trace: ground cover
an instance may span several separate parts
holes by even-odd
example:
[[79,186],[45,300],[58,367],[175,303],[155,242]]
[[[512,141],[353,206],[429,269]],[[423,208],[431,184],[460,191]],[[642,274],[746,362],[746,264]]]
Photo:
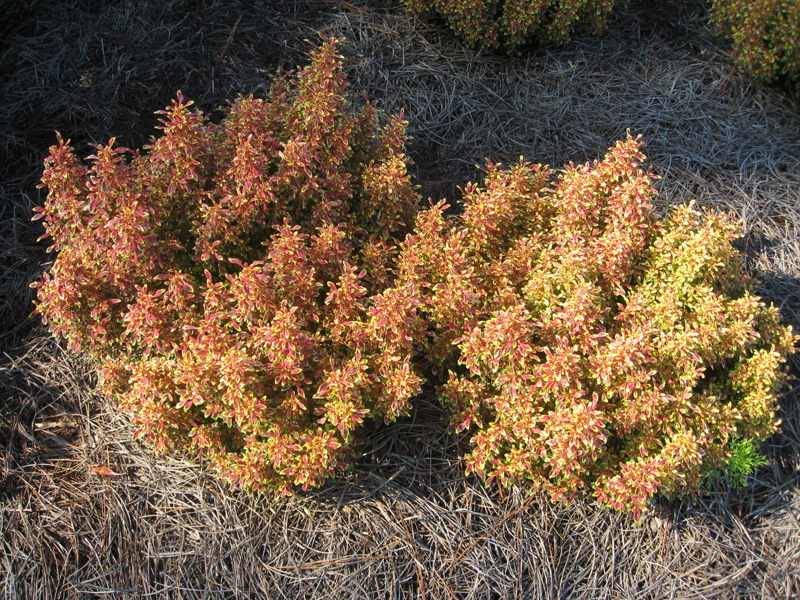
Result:
[[692,0],[636,1],[612,16],[604,37],[578,37],[567,47],[523,48],[519,58],[469,50],[443,28],[415,21],[390,1],[327,2],[141,1],[70,0],[59,3],[27,1],[8,14],[0,56],[0,216],[0,511],[2,588],[9,598],[157,597],[416,598],[788,598],[800,590],[799,458],[800,420],[796,388],[782,397],[782,432],[763,446],[769,462],[741,492],[720,480],[703,496],[658,501],[641,526],[590,501],[565,507],[517,489],[501,494],[462,474],[468,437],[450,436],[436,399],[428,391],[418,398],[412,415],[391,427],[372,425],[363,431],[362,455],[355,466],[321,489],[278,502],[230,491],[207,471],[178,457],[156,458],[148,447],[132,442],[132,425],[93,391],[96,383],[88,362],[65,351],[30,314],[33,291],[28,286],[50,262],[30,215],[43,200],[37,188],[43,159],[58,130],[86,155],[89,145],[116,137],[128,147],[142,147],[157,122],[155,114],[180,90],[208,114],[237,94],[264,93],[273,72],[302,64],[319,34],[346,38],[341,48],[353,92],[374,98],[388,115],[406,111],[414,169],[423,197],[457,199],[457,187],[477,179],[484,157],[508,164],[523,158],[555,166],[597,158],[628,130],[644,136],[649,163],[658,175],[659,211],[695,198],[701,206],[735,211],[747,230],[739,246],[762,277],[761,294],[781,307],[786,322],[800,328],[800,243],[800,109],[788,92],[758,84],[735,70],[728,43],[714,36],[704,3]]

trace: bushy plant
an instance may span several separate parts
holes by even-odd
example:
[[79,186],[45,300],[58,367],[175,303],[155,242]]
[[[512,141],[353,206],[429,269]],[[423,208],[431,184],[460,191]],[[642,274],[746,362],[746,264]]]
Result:
[[688,491],[698,486],[703,469],[726,463],[732,435],[759,440],[776,431],[775,394],[783,379],[779,366],[795,341],[789,328],[780,326],[778,310],[761,304],[731,242],[738,234],[738,225],[725,215],[699,212],[694,206],[677,207],[666,222],[651,216],[651,176],[640,169],[642,141],[629,138],[612,148],[601,162],[568,167],[552,185],[549,168],[521,163],[505,171],[489,163],[484,186],[469,185],[464,191],[464,214],[447,219],[443,202],[418,216],[417,227],[402,245],[395,288],[420,308],[403,320],[425,327],[419,348],[431,369],[442,377],[441,397],[452,412],[451,427],[474,432],[466,470],[502,484],[526,481],[534,489],[546,490],[553,499],[567,500],[590,489],[602,503],[640,515],[653,493]]
[[426,17],[441,16],[454,31],[469,43],[491,49],[497,48],[502,42],[511,53],[524,43],[535,39],[543,43],[566,43],[573,31],[601,32],[612,9],[621,0],[403,0],[407,8],[417,16]]
[[781,75],[800,83],[800,3],[795,0],[713,0],[712,14],[713,19],[733,42],[733,49],[738,65],[758,79],[765,81],[771,81]]
[[164,113],[162,132],[141,154],[110,144],[98,147],[90,168],[84,167],[61,137],[46,160],[42,186],[50,190],[44,207],[37,209],[58,256],[38,286],[37,312],[73,349],[88,352],[98,361],[103,390],[134,416],[139,434],[166,452],[181,447],[207,456],[224,478],[247,489],[280,491],[320,484],[347,456],[357,426],[370,416],[390,420],[409,410],[407,400],[419,390],[421,379],[410,369],[406,339],[387,316],[406,308],[393,291],[377,296],[389,286],[397,243],[411,229],[419,201],[407,171],[405,123],[400,115],[381,128],[373,104],[355,112],[345,97],[347,85],[333,39],[321,45],[295,80],[276,78],[267,99],[241,98],[230,105],[222,122],[216,127],[180,95]]
[[708,481],[723,480],[737,491],[746,488],[748,478],[755,473],[758,468],[766,465],[767,461],[756,444],[752,439],[735,437],[729,441],[728,451],[730,455],[726,464],[712,470],[706,476]]

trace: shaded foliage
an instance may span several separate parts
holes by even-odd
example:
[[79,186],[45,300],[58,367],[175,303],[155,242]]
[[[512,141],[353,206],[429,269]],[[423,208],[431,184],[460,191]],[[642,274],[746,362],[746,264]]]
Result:
[[544,43],[566,43],[574,31],[587,31],[599,33],[603,30],[609,13],[620,0],[435,0],[428,2],[421,0],[404,0],[406,7],[416,15],[429,17],[438,16],[444,19],[454,32],[469,43],[492,49],[502,45],[512,52],[516,51],[518,46],[532,40]]
[[713,19],[731,40],[738,65],[758,79],[769,82],[783,75],[796,83],[800,83],[800,3],[793,0],[713,0]]

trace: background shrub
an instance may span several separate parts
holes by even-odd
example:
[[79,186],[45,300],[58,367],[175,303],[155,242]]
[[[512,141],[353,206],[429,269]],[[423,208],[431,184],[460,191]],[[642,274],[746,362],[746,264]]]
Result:
[[712,9],[713,19],[733,42],[733,49],[738,65],[758,79],[769,81],[783,75],[800,83],[800,3],[795,0],[714,0]]
[[630,138],[611,149],[602,162],[568,167],[551,187],[549,168],[521,163],[505,171],[489,163],[484,187],[469,185],[464,192],[464,214],[448,220],[443,203],[420,215],[414,233],[403,243],[396,286],[415,300],[430,337],[422,350],[431,368],[444,380],[439,392],[452,413],[452,428],[474,430],[466,471],[503,484],[523,481],[564,501],[589,488],[605,504],[641,515],[653,493],[690,490],[698,486],[705,471],[727,462],[732,435],[759,440],[776,431],[775,392],[784,379],[778,367],[794,342],[790,329],[779,325],[778,310],[764,306],[752,293],[753,283],[731,243],[738,235],[738,224],[722,214],[702,214],[692,206],[678,207],[664,223],[651,217],[651,176],[640,169],[642,142]]
[[396,117],[380,130],[374,105],[353,112],[344,95],[347,87],[333,39],[320,46],[295,81],[277,78],[267,99],[239,98],[216,127],[180,96],[164,113],[162,132],[141,154],[110,144],[98,147],[87,170],[63,140],[51,148],[41,185],[50,190],[44,207],[38,209],[58,256],[38,286],[37,311],[55,334],[64,336],[72,349],[87,351],[101,363],[102,389],[133,415],[139,434],[165,451],[183,447],[208,456],[225,479],[248,489],[288,491],[289,485],[318,485],[345,459],[356,426],[374,415],[390,420],[409,409],[405,401],[419,389],[420,380],[399,355],[407,342],[388,331],[386,313],[398,309],[389,296],[374,302],[370,299],[388,286],[396,244],[412,225],[419,201],[406,171],[405,122]]
[[605,25],[608,14],[621,0],[403,0],[408,9],[418,16],[434,17],[439,15],[461,37],[469,43],[492,49],[497,48],[502,42],[511,52],[527,41],[536,40],[543,43],[566,43],[573,31],[586,31],[600,33]]

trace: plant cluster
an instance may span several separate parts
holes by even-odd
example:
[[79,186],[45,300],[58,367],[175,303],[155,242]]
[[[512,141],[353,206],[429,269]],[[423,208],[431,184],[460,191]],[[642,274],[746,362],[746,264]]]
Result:
[[283,492],[321,484],[349,456],[357,429],[368,418],[394,419],[408,411],[426,376],[435,378],[455,431],[474,431],[466,470],[503,485],[524,481],[562,501],[590,489],[605,504],[640,515],[653,493],[692,490],[706,473],[730,460],[732,439],[762,439],[776,430],[775,394],[784,379],[779,366],[795,341],[789,329],[779,325],[778,311],[761,304],[732,244],[738,226],[725,216],[683,206],[662,222],[651,217],[651,176],[640,169],[643,143],[637,138],[618,143],[601,162],[569,167],[556,178],[549,168],[522,162],[508,169],[488,163],[484,184],[465,187],[462,213],[448,218],[444,201],[421,213],[407,170],[405,123],[399,116],[380,129],[373,104],[355,111],[345,97],[346,84],[332,39],[317,49],[295,80],[277,77],[266,100],[241,98],[229,106],[220,125],[213,125],[180,96],[164,113],[162,132],[141,154],[110,144],[98,148],[88,169],[61,138],[46,161],[42,185],[50,190],[44,207],[37,209],[59,257],[38,283],[37,311],[55,334],[98,360],[102,390],[133,416],[138,433],[163,451],[184,448],[206,456],[226,481],[249,490]]
[[713,0],[712,12],[713,19],[733,42],[733,49],[738,65],[758,79],[769,82],[782,75],[800,83],[800,4],[795,0]]
[[465,39],[467,43],[495,50],[501,43],[511,52],[516,51],[517,47],[534,39],[542,43],[567,43],[573,31],[602,32],[609,14],[613,8],[621,0],[433,0],[429,2],[422,0],[403,0],[408,10],[420,17],[442,17],[456,34]]
[[730,454],[727,464],[722,468],[710,470],[706,476],[707,481],[723,480],[736,490],[741,490],[746,487],[748,478],[759,468],[768,464],[766,458],[760,451],[757,445],[753,440],[748,438],[735,437],[730,440],[728,449]]
[[420,390],[421,380],[410,370],[405,333],[390,327],[387,313],[406,309],[392,292],[372,300],[389,285],[392,261],[417,212],[419,199],[407,173],[405,122],[396,116],[381,130],[373,104],[355,112],[345,98],[346,84],[334,39],[321,44],[295,81],[277,77],[266,100],[242,97],[227,108],[223,122],[215,126],[180,95],[164,113],[162,132],[142,154],[110,144],[98,147],[87,170],[61,138],[46,160],[42,185],[50,190],[45,206],[38,210],[58,258],[38,286],[37,311],[55,334],[64,336],[73,349],[87,351],[101,362],[102,389],[134,416],[139,434],[164,451],[185,447],[207,456],[224,478],[247,489],[288,491],[290,485],[317,486],[341,464],[353,442],[354,429],[368,417],[394,418],[410,409],[407,400]]
[[691,490],[699,485],[704,470],[727,462],[732,435],[759,440],[776,431],[774,396],[783,379],[779,366],[795,341],[789,328],[780,326],[778,311],[762,304],[752,293],[753,281],[744,273],[744,264],[730,242],[737,237],[737,224],[721,214],[702,214],[692,206],[677,208],[664,223],[651,218],[651,176],[640,169],[642,141],[629,138],[613,147],[601,162],[566,168],[552,187],[550,170],[539,165],[519,164],[505,171],[489,163],[484,187],[468,186],[464,191],[464,214],[447,220],[442,203],[419,215],[416,229],[402,245],[395,288],[406,292],[426,330],[422,352],[427,364],[443,378],[439,396],[452,413],[451,424],[455,431],[474,430],[466,470],[505,485],[524,481],[566,502],[588,488],[605,504],[641,515],[653,493]]

